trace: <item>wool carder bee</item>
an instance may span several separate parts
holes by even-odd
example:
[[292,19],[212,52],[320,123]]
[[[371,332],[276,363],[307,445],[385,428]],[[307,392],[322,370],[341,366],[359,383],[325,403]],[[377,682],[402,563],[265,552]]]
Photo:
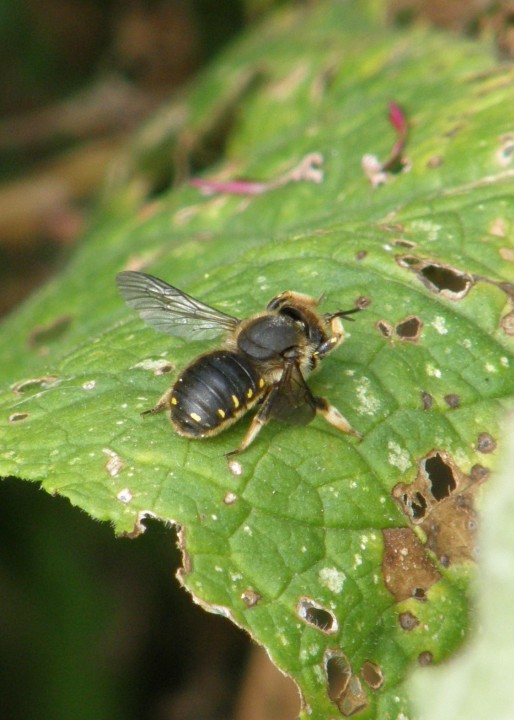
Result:
[[137,311],[145,323],[161,332],[190,339],[207,339],[225,333],[225,340],[219,349],[209,351],[196,358],[181,372],[172,386],[145,415],[169,409],[171,422],[179,435],[190,438],[203,438],[216,435],[233,423],[254,406],[259,406],[240,445],[226,456],[236,455],[246,449],[269,420],[275,419],[298,425],[306,425],[318,414],[340,431],[358,435],[341,413],[324,398],[313,395],[305,380],[325,356],[341,344],[345,336],[341,319],[357,312],[360,308],[320,315],[317,308],[321,301],[297,292],[285,291],[273,298],[264,310],[243,321],[208,306],[156,277],[139,272],[125,271],[117,274],[117,284],[124,301]]

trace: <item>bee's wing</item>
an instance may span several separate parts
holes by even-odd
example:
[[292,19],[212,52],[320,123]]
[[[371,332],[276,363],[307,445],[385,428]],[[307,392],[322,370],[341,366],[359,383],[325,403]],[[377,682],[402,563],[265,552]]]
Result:
[[314,398],[304,379],[300,369],[296,362],[286,365],[281,378],[274,389],[268,416],[294,425],[306,425],[316,416],[316,407]]
[[155,277],[142,273],[130,271],[117,273],[116,280],[119,291],[126,303],[137,311],[145,323],[157,330],[167,334],[194,339],[206,339],[215,337],[225,331],[231,331],[240,323],[238,319],[225,314],[198,301],[174,287]]

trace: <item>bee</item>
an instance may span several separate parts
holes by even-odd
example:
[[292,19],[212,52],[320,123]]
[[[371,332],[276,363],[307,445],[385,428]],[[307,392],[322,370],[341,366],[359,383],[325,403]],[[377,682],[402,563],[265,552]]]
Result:
[[169,410],[172,427],[183,437],[198,439],[216,435],[235,422],[255,406],[259,406],[239,446],[225,455],[229,457],[244,451],[254,440],[264,425],[272,418],[298,425],[306,425],[318,414],[339,431],[359,436],[342,414],[323,397],[314,396],[304,379],[318,367],[321,360],[343,342],[345,335],[341,319],[359,311],[359,307],[330,314],[320,314],[317,309],[321,301],[297,292],[285,291],[273,298],[264,311],[242,320],[210,307],[156,277],[139,272],[125,271],[116,275],[117,286],[127,305],[136,310],[147,325],[161,332],[189,339],[210,339],[225,332],[225,341],[220,347],[200,355],[181,372],[172,386],[145,415]]

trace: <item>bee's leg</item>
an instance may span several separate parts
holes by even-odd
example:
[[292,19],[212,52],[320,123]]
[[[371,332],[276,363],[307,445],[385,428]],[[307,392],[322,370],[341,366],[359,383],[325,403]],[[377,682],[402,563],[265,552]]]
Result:
[[354,319],[348,316],[360,311],[361,307],[356,307],[346,311],[341,311],[331,315],[325,315],[325,319],[330,325],[331,334],[318,348],[314,354],[321,359],[341,344],[345,337],[345,332],[340,318]]
[[170,387],[159,399],[153,408],[142,412],[141,415],[143,416],[156,414],[170,408],[171,398],[173,387]]
[[245,450],[253,441],[260,431],[267,423],[271,416],[271,410],[276,393],[276,389],[274,385],[265,396],[259,411],[254,416],[246,433],[238,448],[225,454],[226,458],[239,454]]
[[339,411],[336,407],[332,405],[323,397],[313,397],[317,413],[321,415],[327,422],[342,432],[351,434],[360,439],[362,438],[362,435],[352,427],[348,421]]
[[315,353],[315,355],[321,359],[341,344],[344,338],[344,332],[341,331],[334,334],[321,344]]

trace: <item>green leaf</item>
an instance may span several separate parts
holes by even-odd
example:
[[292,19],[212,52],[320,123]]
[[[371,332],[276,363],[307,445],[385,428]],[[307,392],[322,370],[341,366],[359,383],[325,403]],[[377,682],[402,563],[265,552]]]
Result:
[[[283,13],[223,55],[180,105],[163,112],[134,142],[131,155],[120,160],[86,240],[65,271],[2,325],[0,473],[40,482],[48,492],[59,493],[97,519],[110,521],[118,533],[138,533],[147,513],[179,524],[185,564],[179,578],[204,607],[232,618],[266,648],[276,664],[298,682],[310,718],[355,714],[362,718],[397,718],[410,712],[403,682],[413,662],[439,661],[459,647],[467,628],[469,575],[473,573],[475,500],[495,462],[500,415],[513,396],[513,139],[508,111],[513,70],[493,65],[488,48],[419,29],[401,35],[372,22],[356,3],[333,3]],[[372,304],[345,328],[351,332],[344,345],[329,356],[309,383],[315,393],[327,396],[363,436],[362,442],[340,434],[319,418],[306,428],[270,423],[240,458],[241,474],[231,473],[223,456],[241,441],[248,418],[208,441],[188,441],[174,434],[163,416],[140,418],[140,412],[152,407],[181,368],[214,345],[154,334],[122,304],[114,288],[115,273],[130,266],[144,269],[229,314],[249,317],[285,288],[325,297],[326,311],[350,308],[363,296]],[[272,182],[313,152],[323,156],[323,183],[295,182],[249,198],[224,194],[206,198],[186,184],[146,202],[140,191],[153,183],[151,167],[187,147],[190,157],[202,158],[200,149],[216,136],[224,151],[221,163],[205,172],[210,177],[246,177]],[[410,125],[404,171],[390,176],[385,186],[373,188],[361,169],[362,156],[371,153],[385,161],[396,138],[386,112],[391,98],[405,109]]]

